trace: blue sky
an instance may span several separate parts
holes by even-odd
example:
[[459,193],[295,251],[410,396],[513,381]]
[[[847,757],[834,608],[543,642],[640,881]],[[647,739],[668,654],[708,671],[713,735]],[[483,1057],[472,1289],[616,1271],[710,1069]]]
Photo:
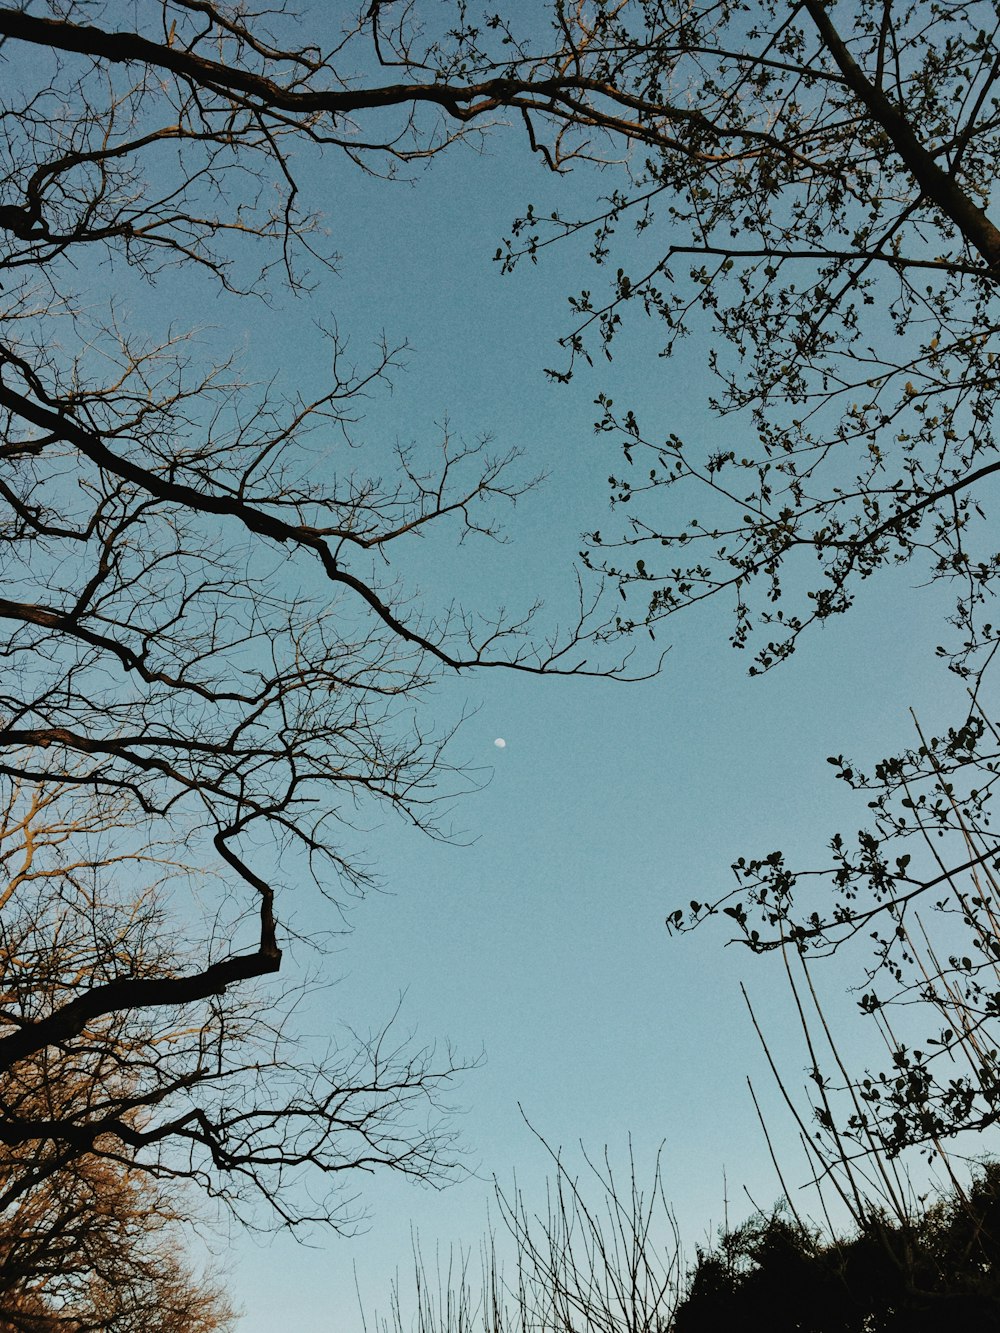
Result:
[[[835,777],[825,757],[842,752],[866,765],[912,741],[911,707],[929,729],[953,720],[961,688],[933,658],[947,601],[916,566],[879,573],[850,615],[814,627],[790,661],[762,678],[749,678],[750,656],[730,649],[731,606],[715,601],[660,626],[655,645],[639,634],[632,666],[642,674],[665,652],[661,673],[637,684],[476,671],[443,680],[419,703],[420,726],[445,731],[465,716],[448,753],[473,788],[453,802],[451,839],[433,840],[387,816],[357,838],[383,886],[357,905],[326,953],[307,945],[343,924],[304,878],[278,905],[300,939],[287,945],[283,979],[314,983],[294,1015],[307,1054],[381,1025],[399,1008],[398,1029],[472,1062],[453,1095],[468,1171],[442,1192],[384,1175],[348,1181],[370,1216],[358,1235],[252,1236],[237,1229],[210,1243],[244,1312],[239,1333],[357,1333],[387,1308],[393,1275],[408,1272],[414,1234],[428,1254],[459,1244],[475,1250],[489,1222],[493,1177],[543,1207],[548,1160],[527,1124],[577,1163],[581,1149],[622,1162],[630,1140],[642,1176],[663,1144],[663,1173],[689,1255],[722,1222],[725,1193],[732,1221],[781,1192],[746,1086],[753,1079],[790,1182],[800,1186],[808,1173],[739,991],[745,982],[784,1076],[805,1107],[805,1053],[778,958],[752,959],[720,920],[673,939],[663,923],[671,910],[727,891],[735,858],[785,848],[793,865],[819,863],[831,832],[854,833],[869,812]],[[357,469],[391,472],[395,444],[433,457],[442,431],[523,450],[520,475],[547,477],[502,515],[508,543],[450,541],[448,532],[398,544],[395,567],[416,607],[520,610],[542,598],[539,631],[572,615],[581,532],[618,523],[608,510],[608,474],[623,470],[620,447],[594,430],[599,392],[632,409],[652,436],[676,432],[706,448],[737,448],[748,423],[709,414],[708,334],[692,337],[670,361],[656,357],[662,331],[635,318],[615,342],[615,357],[554,386],[542,369],[561,362],[556,340],[570,325],[566,295],[596,284],[585,236],[504,277],[492,255],[525,205],[571,213],[618,184],[614,171],[548,175],[516,125],[488,135],[482,153],[459,145],[404,182],[368,178],[333,152],[320,162],[303,147],[296,165],[306,207],[320,210],[340,267],[296,300],[276,286],[270,306],[215,294],[200,271],[166,272],[153,287],[125,281],[116,296],[127,329],[200,322],[207,359],[236,350],[248,379],[312,397],[330,386],[330,345],[319,330],[335,325],[360,366],[380,337],[408,346],[389,386],[375,389],[353,434]],[[868,1031],[847,988],[861,977],[843,957],[815,971],[856,1070],[869,1058]],[[106,280],[95,259],[80,266],[80,287]],[[693,510],[657,511],[667,529],[685,525]],[[667,248],[659,225],[641,240],[647,255]],[[630,263],[646,268],[623,227],[619,240]],[[313,7],[317,21],[338,10]]]
[[[638,685],[481,672],[442,683],[423,705],[422,721],[445,727],[469,711],[451,751],[482,786],[454,806],[455,842],[434,841],[388,820],[364,839],[385,887],[352,912],[353,933],[324,956],[299,946],[289,951],[289,968],[330,983],[299,1010],[302,1029],[320,1048],[349,1026],[364,1030],[387,1019],[403,995],[400,1025],[482,1063],[464,1077],[455,1096],[471,1174],[442,1193],[384,1177],[356,1182],[371,1213],[367,1229],[353,1239],[315,1234],[309,1245],[236,1233],[222,1250],[245,1333],[359,1331],[358,1287],[369,1312],[386,1309],[391,1276],[408,1268],[412,1228],[426,1247],[479,1244],[495,1174],[506,1185],[515,1170],[526,1198],[543,1198],[546,1161],[521,1114],[553,1145],[622,1155],[630,1134],[641,1169],[664,1143],[664,1174],[690,1252],[722,1220],[724,1172],[732,1217],[780,1194],[745,1084],[750,1075],[786,1149],[790,1180],[806,1178],[739,993],[745,980],[792,1085],[805,1063],[775,959],[754,960],[715,922],[685,938],[670,939],[663,924],[669,910],[728,887],[735,857],[785,847],[792,861],[815,862],[833,830],[855,831],[867,812],[834,778],[825,756],[842,752],[869,761],[910,741],[909,706],[930,726],[949,714],[956,687],[933,661],[943,603],[913,568],[874,580],[854,612],[808,635],[790,662],[761,679],[747,677],[748,658],[728,648],[728,607],[712,604],[672,622],[636,649],[640,669],[669,647],[661,675]],[[601,390],[657,431],[728,441],[742,426],[710,418],[703,338],[669,362],[655,358],[656,332],[637,324],[618,340],[616,358],[555,387],[542,374],[566,325],[566,295],[591,281],[584,246],[552,248],[538,267],[523,266],[506,279],[491,259],[513,216],[531,201],[542,211],[611,187],[594,172],[553,180],[514,132],[494,134],[481,154],[457,148],[404,184],[365,178],[335,156],[302,172],[342,260],[339,270],[298,301],[277,293],[273,309],[207,295],[201,278],[163,278],[154,298],[202,320],[207,347],[241,347],[249,377],[309,389],[329,379],[329,349],[316,327],[335,321],[360,363],[380,334],[411,346],[391,393],[376,393],[357,431],[359,468],[397,442],[434,450],[442,423],[471,440],[484,433],[525,450],[524,475],[549,475],[506,516],[507,545],[413,540],[399,567],[430,607],[456,596],[469,607],[526,606],[542,595],[551,618],[566,614],[582,530],[607,524],[608,476],[621,457],[592,427]],[[283,904],[303,933],[339,925],[306,888]],[[842,965],[820,971],[836,1015],[852,1018]]]
[[[412,1227],[427,1246],[477,1242],[486,1225],[491,1175],[543,1196],[545,1161],[520,1112],[553,1144],[622,1153],[630,1133],[641,1164],[665,1141],[665,1176],[690,1249],[721,1221],[725,1170],[732,1215],[780,1193],[745,1087],[749,1074],[781,1126],[778,1103],[737,988],[746,979],[793,1085],[805,1060],[795,1036],[784,988],[770,960],[753,960],[718,927],[671,940],[662,924],[669,909],[728,885],[734,857],[781,846],[808,862],[837,827],[852,832],[865,817],[824,761],[831,752],[875,758],[909,740],[907,707],[933,723],[952,691],[928,654],[937,636],[936,598],[906,569],[880,578],[853,614],[810,635],[788,665],[761,679],[746,677],[747,659],[728,648],[726,610],[713,606],[665,626],[658,646],[671,648],[659,678],[639,685],[481,674],[442,684],[426,707],[442,725],[474,707],[453,748],[485,784],[456,807],[454,846],[386,823],[366,839],[387,888],[353,912],[354,933],[318,965],[335,987],[302,1012],[319,1042],[343,1021],[364,1028],[387,1016],[403,993],[402,1024],[485,1062],[462,1079],[459,1124],[475,1174],[441,1193],[386,1179],[360,1182],[372,1215],[367,1231],[352,1240],[317,1236],[309,1249],[285,1239],[233,1241],[233,1289],[246,1310],[241,1331],[360,1329],[355,1281],[369,1311],[386,1310],[390,1276],[407,1267]],[[405,573],[433,596],[454,589],[468,605],[526,604],[539,592],[557,609],[566,595],[581,530],[607,521],[607,473],[619,463],[593,429],[593,400],[602,389],[665,431],[732,432],[707,417],[703,342],[674,362],[657,361],[641,327],[621,340],[615,360],[558,388],[544,380],[570,291],[588,281],[582,249],[503,279],[491,257],[515,210],[595,189],[593,176],[552,181],[513,136],[494,137],[484,154],[455,151],[408,185],[367,180],[333,159],[314,186],[342,261],[340,273],[304,301],[283,303],[245,328],[247,364],[319,376],[325,351],[311,321],[335,317],[359,356],[381,330],[413,347],[392,394],[377,397],[358,436],[380,451],[388,441],[433,443],[440,422],[471,438],[486,431],[526,450],[526,472],[546,470],[550,478],[508,516],[509,545],[414,543]],[[305,896],[293,905],[299,928],[323,927],[323,908]],[[786,1127],[789,1175],[805,1178]],[[823,975],[834,998],[842,991],[835,963]],[[300,949],[295,965],[315,970],[318,962]]]

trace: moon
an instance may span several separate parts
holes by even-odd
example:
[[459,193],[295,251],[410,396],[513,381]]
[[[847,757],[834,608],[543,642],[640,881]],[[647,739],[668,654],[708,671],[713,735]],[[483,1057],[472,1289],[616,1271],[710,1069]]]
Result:
[[497,737],[494,742],[495,747],[501,749],[506,748],[506,740],[501,737]]

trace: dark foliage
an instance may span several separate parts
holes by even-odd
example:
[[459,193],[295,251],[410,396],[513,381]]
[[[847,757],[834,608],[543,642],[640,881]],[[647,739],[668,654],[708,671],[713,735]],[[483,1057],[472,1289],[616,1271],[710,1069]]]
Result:
[[735,1328],[766,1329],[779,1333],[936,1333],[945,1328],[988,1331],[1000,1327],[1000,1167],[993,1163],[980,1169],[969,1186],[918,1209],[905,1221],[872,1211],[856,1235],[833,1239],[811,1232],[782,1212],[755,1219],[722,1237],[716,1248],[700,1253],[672,1325],[672,1333],[727,1333]]

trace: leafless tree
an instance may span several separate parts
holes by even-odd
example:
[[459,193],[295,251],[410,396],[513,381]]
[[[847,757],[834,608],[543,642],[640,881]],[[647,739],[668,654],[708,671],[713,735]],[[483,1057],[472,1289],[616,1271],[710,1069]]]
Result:
[[667,1333],[684,1289],[685,1269],[677,1222],[667,1198],[659,1155],[645,1183],[641,1178],[630,1144],[627,1170],[617,1170],[607,1149],[599,1159],[583,1151],[583,1170],[574,1171],[566,1158],[538,1136],[553,1165],[544,1208],[536,1211],[516,1184],[509,1190],[497,1184],[496,1199],[502,1224],[498,1234],[491,1232],[482,1247],[478,1267],[467,1250],[451,1251],[431,1267],[418,1241],[414,1240],[412,1301],[400,1280],[393,1283],[389,1314],[373,1317],[379,1333],[401,1333],[409,1327],[428,1333]]
[[[234,1316],[220,1284],[186,1260],[183,1227],[198,1210],[179,1163],[159,1164],[141,1142],[155,1105],[219,1071],[205,1068],[213,1019],[185,1031],[183,1014],[173,1013],[174,1025],[144,1026],[125,1013],[86,1022],[73,1043],[54,1042],[7,1066],[0,1090],[0,1326],[25,1333],[128,1333],[231,1328]],[[182,868],[164,864],[152,848],[115,852],[110,840],[131,824],[119,799],[84,812],[75,792],[26,784],[20,790],[4,778],[5,802],[0,827],[0,957],[3,966],[2,1020],[8,1033],[15,1032],[116,976],[157,975],[170,943],[161,935],[166,877]],[[218,1001],[215,1028],[222,1027],[222,1000]],[[231,1005],[228,1022],[239,1021]]]
[[350,365],[340,333],[329,333],[333,380],[317,395],[246,383],[234,361],[209,357],[189,328],[137,327],[106,293],[135,278],[167,285],[177,270],[251,300],[307,287],[306,266],[328,264],[296,175],[336,153],[343,167],[390,172],[435,153],[513,107],[550,166],[585,153],[588,133],[647,138],[643,98],[594,81],[567,52],[535,57],[516,45],[501,66],[483,65],[471,31],[417,35],[409,6],[372,9],[310,44],[292,11],[179,0],[123,6],[70,3],[0,7],[0,57],[5,65],[0,152],[0,621],[0,777],[4,806],[3,1009],[0,1015],[0,1135],[10,1167],[0,1205],[12,1209],[44,1176],[86,1156],[196,1181],[246,1216],[256,1196],[273,1204],[280,1222],[350,1222],[343,1192],[291,1189],[309,1170],[333,1188],[347,1171],[383,1167],[436,1181],[455,1159],[434,1108],[456,1065],[383,1030],[315,1065],[288,1050],[281,1000],[264,981],[282,965],[281,889],[310,880],[337,905],[372,882],[353,829],[385,807],[427,830],[458,779],[416,710],[424,690],[443,673],[494,667],[534,673],[584,673],[599,618],[588,593],[569,632],[535,633],[531,615],[424,605],[406,584],[405,544],[431,527],[463,537],[495,534],[498,505],[521,494],[514,455],[444,437],[430,457],[366,458],[353,448],[362,401],[397,365],[402,349],[384,342],[367,366]]
[[[357,1193],[338,1188],[344,1173],[384,1167],[436,1182],[454,1161],[450,1136],[433,1111],[437,1094],[454,1067],[386,1028],[366,1040],[350,1032],[318,1062],[297,1047],[287,1023],[298,995],[244,986],[199,1003],[88,1009],[89,996],[106,987],[157,985],[187,970],[203,942],[183,940],[166,902],[191,887],[204,897],[204,873],[164,859],[162,848],[136,846],[137,821],[128,820],[119,794],[82,823],[79,791],[35,786],[11,795],[0,827],[2,1022],[11,1035],[68,1009],[82,1016],[77,1030],[7,1064],[0,1085],[0,1317],[25,1330],[41,1330],[61,1310],[62,1328],[112,1333],[228,1327],[231,1315],[220,1286],[184,1260],[182,1225],[199,1216],[199,1195],[213,1196],[235,1216],[257,1222],[262,1198],[285,1224],[324,1223],[348,1230],[357,1218]],[[227,934],[232,925],[219,916],[216,927]],[[307,1174],[312,1191],[295,1189]]]
[[[282,940],[276,893],[307,876],[333,897],[365,889],[370,877],[351,834],[361,811],[387,806],[428,829],[452,778],[441,738],[426,735],[413,708],[439,674],[479,667],[567,675],[589,670],[593,644],[721,593],[734,598],[736,644],[748,643],[751,588],[765,587],[763,669],[784,658],[806,625],[847,609],[859,584],[885,566],[929,553],[933,577],[960,583],[953,667],[977,683],[997,638],[976,620],[999,563],[968,545],[982,484],[992,473],[998,231],[987,215],[997,160],[995,17],[989,5],[840,11],[817,0],[791,6],[625,0],[553,6],[531,22],[493,11],[481,20],[460,0],[425,16],[410,4],[372,4],[308,37],[314,14],[183,0],[121,5],[66,3],[0,7],[0,53],[6,62],[0,150],[0,413],[3,675],[0,685],[0,771],[30,804],[32,788],[124,810],[153,847],[190,847],[200,875],[248,909],[233,932],[172,937],[159,906],[148,928],[151,961],[135,974],[115,966],[23,1013],[0,1036],[0,1073],[75,1048],[96,1025],[217,1011],[221,995],[279,970]],[[614,494],[636,517],[612,543],[595,531],[587,559],[634,600],[607,625],[583,594],[578,622],[562,635],[532,634],[527,617],[418,601],[406,581],[405,549],[416,533],[450,527],[459,537],[496,531],[496,507],[522,490],[510,455],[445,439],[434,461],[402,454],[390,470],[348,450],[364,395],[391,373],[402,351],[385,342],[368,366],[350,365],[340,334],[331,333],[332,384],[312,396],[246,384],[225,357],[205,364],[189,330],[133,328],[91,282],[98,262],[105,285],[195,272],[237,296],[305,289],[328,255],[304,196],[320,161],[391,176],[507,117],[551,169],[619,161],[611,191],[587,218],[524,213],[498,257],[508,266],[583,234],[612,283],[606,299],[582,291],[559,379],[596,345],[611,353],[624,314],[640,308],[665,320],[667,354],[701,314],[714,324],[721,413],[745,414],[754,447],[699,451],[604,398],[601,425],[627,460]],[[196,1096],[180,1120],[164,1095],[147,1123],[116,1126],[121,1144],[198,1147],[204,1181],[277,1173],[264,1190],[272,1199],[288,1164],[273,1143],[291,1131],[291,1163],[339,1171],[351,1158],[329,1153],[335,1097],[323,1079],[275,1108],[273,1075],[249,1129],[222,1092],[211,1115]],[[889,806],[913,782],[973,768],[972,822],[993,784],[992,722],[971,716],[935,744],[882,768],[884,824],[842,869],[848,883],[910,893],[906,865],[882,855],[881,840],[914,832]],[[426,1089],[431,1068],[419,1061],[387,1080],[379,1044],[368,1115]],[[801,555],[819,560],[807,608],[784,611],[782,569]],[[637,505],[692,489],[706,498],[704,514],[679,528]],[[614,233],[633,218],[647,269],[614,263]],[[418,1135],[420,1150],[392,1148],[376,1160],[424,1172],[439,1161]],[[87,1151],[102,1137],[50,1122],[34,1138]],[[765,863],[762,887],[788,889],[783,866]],[[290,1127],[308,1123],[317,1137],[301,1152]]]
[[[105,1157],[85,1156],[35,1173],[35,1180],[3,1214],[0,1224],[0,1328],[26,1333],[206,1333],[234,1328],[236,1318],[219,1277],[211,1272],[199,1272],[187,1254],[186,1233],[196,1203],[173,1186],[156,1182],[146,1173]],[[4,1148],[3,1175],[6,1182],[31,1173],[22,1153]]]

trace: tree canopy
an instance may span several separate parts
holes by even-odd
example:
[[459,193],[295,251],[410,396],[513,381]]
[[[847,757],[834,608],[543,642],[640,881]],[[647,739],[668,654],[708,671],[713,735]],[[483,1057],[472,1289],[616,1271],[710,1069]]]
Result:
[[713,1333],[739,1323],[804,1333],[889,1333],[894,1330],[934,1330],[952,1322],[978,1330],[994,1326],[1000,1304],[997,1246],[997,1167],[995,1163],[978,1171],[969,1189],[958,1188],[929,1202],[902,1220],[873,1212],[857,1234],[823,1238],[779,1212],[759,1216],[721,1236],[717,1246],[700,1251],[670,1327],[673,1333]]
[[[285,1188],[306,1167],[335,1184],[344,1170],[375,1165],[435,1178],[452,1160],[428,1108],[451,1071],[377,1033],[345,1064],[306,1070],[244,1056],[272,1028],[257,983],[282,965],[281,892],[306,877],[337,903],[372,882],[352,832],[361,812],[386,808],[433,830],[448,737],[427,735],[417,705],[440,674],[477,668],[571,675],[593,671],[593,650],[718,595],[731,602],[734,641],[764,671],[785,659],[808,627],[849,610],[864,581],[904,563],[956,588],[952,636],[939,653],[972,690],[968,715],[867,776],[833,755],[840,778],[871,789],[875,821],[854,850],[835,841],[829,906],[800,913],[795,878],[778,852],[741,861],[734,901],[691,908],[695,920],[724,906],[751,945],[829,946],[887,916],[882,962],[889,967],[907,904],[952,873],[887,848],[940,830],[956,833],[971,868],[997,857],[986,821],[997,759],[984,682],[998,639],[985,611],[1000,564],[985,524],[995,460],[997,230],[989,217],[998,162],[997,17],[991,6],[686,3],[622,0],[479,17],[461,0],[422,16],[413,6],[376,3],[311,33],[318,13],[176,0],[133,6],[71,3],[0,7],[0,55],[6,61],[0,151],[0,569],[3,575],[0,770],[11,847],[33,864],[36,818],[49,810],[71,855],[50,875],[9,873],[13,937],[56,928],[68,893],[90,951],[80,968],[49,939],[8,958],[11,996],[0,1019],[0,1075],[14,1091],[0,1137],[11,1147],[113,1157],[194,1178],[235,1205],[262,1194],[285,1220],[343,1221],[334,1196],[303,1217]],[[525,615],[413,602],[401,553],[416,532],[445,528],[459,540],[495,534],[499,509],[527,486],[512,454],[444,438],[432,459],[400,452],[389,474],[354,451],[363,396],[392,375],[402,350],[387,339],[365,365],[349,361],[343,331],[329,330],[332,382],[317,394],[245,383],[234,356],[207,356],[189,330],[148,310],[142,328],[120,314],[114,286],[190,276],[250,301],[300,291],[333,263],[307,195],[318,162],[392,176],[504,121],[554,174],[597,164],[600,198],[586,216],[524,207],[496,256],[505,269],[585,238],[598,282],[574,293],[557,381],[618,346],[631,312],[661,321],[663,357],[702,328],[722,437],[691,441],[600,394],[598,428],[615,450],[612,526],[592,527],[583,560],[625,598],[610,616],[582,584],[578,623],[557,636]],[[82,1060],[100,1094],[51,1117],[15,1097],[21,1081],[49,1059]],[[151,867],[148,891],[109,887],[118,855]],[[167,866],[184,908],[174,917],[153,890]],[[92,1062],[120,1064],[121,1082],[100,1082]],[[193,885],[209,904],[192,928]],[[184,1041],[162,1044],[182,1014]]]
[[[786,656],[807,626],[849,609],[862,582],[882,568],[918,556],[934,577],[957,584],[962,629],[987,594],[993,555],[976,551],[976,506],[995,467],[992,425],[997,379],[992,303],[1000,269],[1000,233],[987,214],[997,167],[996,17],[990,5],[885,5],[873,11],[809,0],[791,5],[601,6],[615,79],[623,79],[642,50],[644,83],[665,116],[685,105],[684,139],[658,144],[588,219],[530,211],[519,219],[501,257],[508,267],[586,232],[602,286],[571,297],[574,325],[563,340],[568,358],[550,374],[564,380],[599,348],[611,356],[631,314],[661,321],[660,355],[670,357],[694,331],[707,333],[712,407],[728,426],[686,443],[663,421],[643,422],[605,397],[599,428],[619,440],[624,466],[611,480],[626,525],[618,537],[591,534],[590,560],[623,582],[636,609],[620,626],[654,623],[710,596],[723,595],[735,613],[734,643],[749,647],[766,631],[752,670],[766,669]],[[985,632],[961,647],[963,660],[992,642]]]
[[[826,953],[873,933],[876,959],[864,985],[864,1011],[875,1014],[897,992],[963,1008],[963,1021],[916,1052],[896,1043],[897,1066],[883,1077],[883,1130],[892,1148],[996,1121],[986,1035],[996,1001],[993,875],[999,850],[989,821],[998,760],[990,674],[998,641],[990,605],[1000,564],[989,521],[996,461],[998,231],[991,218],[1000,139],[996,13],[991,6],[885,5],[873,10],[811,1],[795,5],[702,6],[658,50],[658,74],[701,127],[690,152],[663,147],[589,219],[523,215],[503,257],[509,267],[589,227],[593,257],[610,284],[575,296],[564,364],[551,372],[564,380],[599,347],[612,356],[632,313],[660,322],[663,356],[679,355],[689,334],[705,335],[719,430],[685,441],[664,422],[645,422],[604,394],[598,426],[621,451],[610,482],[620,525],[591,532],[587,561],[619,582],[628,600],[616,627],[620,633],[657,625],[707,599],[722,597],[733,611],[732,644],[752,652],[752,673],[784,662],[805,632],[848,611],[878,573],[899,566],[952,592],[952,611],[928,646],[968,689],[964,706],[888,757],[829,756],[837,777],[867,797],[866,825],[855,838],[834,833],[827,862],[800,871],[779,851],[756,850],[737,862],[734,892],[672,911],[667,923],[676,929],[724,910],[754,951],[792,946]],[[969,935],[917,969],[920,904],[960,914]],[[984,1042],[969,1081],[933,1072],[976,1032]],[[907,1091],[891,1095],[901,1071]]]
[[[949,592],[951,611],[927,647],[968,689],[959,713],[918,731],[918,742],[884,758],[830,755],[836,777],[865,794],[867,826],[854,838],[834,833],[827,862],[799,872],[780,851],[754,852],[737,861],[734,892],[672,911],[667,924],[680,929],[723,910],[755,951],[792,946],[826,952],[873,933],[876,957],[864,988],[864,1011],[874,1014],[892,995],[926,993],[937,1007],[959,1006],[964,1021],[933,1036],[942,1060],[928,1070],[928,1051],[894,1047],[908,1092],[885,1100],[883,1129],[891,1149],[995,1122],[994,1076],[986,1033],[996,1006],[994,876],[1000,850],[989,823],[999,752],[990,673],[999,640],[991,606],[1000,559],[989,519],[995,499],[1000,233],[993,219],[1000,138],[1000,65],[994,5],[885,4],[875,8],[806,0],[790,4],[597,4],[593,11],[594,50],[614,84],[629,83],[653,108],[654,139],[634,152],[590,214],[527,207],[496,254],[504,269],[543,260],[551,246],[587,245],[593,279],[570,295],[570,320],[550,376],[562,383],[617,352],[631,324],[644,320],[662,358],[682,358],[686,376],[703,354],[712,422],[687,439],[666,410],[654,420],[601,391],[597,429],[612,447],[612,520],[590,530],[582,558],[618,586],[624,599],[611,636],[682,625],[677,615],[720,598],[732,613],[731,643],[751,655],[750,673],[770,670],[787,659],[804,633],[848,612],[871,582],[895,567]],[[918,972],[919,905],[958,913],[969,935]],[[969,1080],[932,1072],[967,1040],[981,1039]],[[891,1092],[899,1067],[878,1084]]]

